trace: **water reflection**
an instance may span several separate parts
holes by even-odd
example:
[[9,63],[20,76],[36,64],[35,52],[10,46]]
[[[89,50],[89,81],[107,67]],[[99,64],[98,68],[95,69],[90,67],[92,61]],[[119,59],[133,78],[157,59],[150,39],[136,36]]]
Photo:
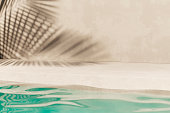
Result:
[[16,113],[14,112],[25,113],[34,113],[32,112],[41,113],[107,113],[134,113],[138,112],[143,113],[166,113],[170,111],[170,96],[166,95],[160,95],[144,93],[135,92],[109,92],[105,91],[83,90],[77,90],[61,88],[49,88],[41,86],[33,85],[11,85],[8,83],[6,84],[1,84],[0,87],[0,112],[6,112],[11,113],[9,112]]

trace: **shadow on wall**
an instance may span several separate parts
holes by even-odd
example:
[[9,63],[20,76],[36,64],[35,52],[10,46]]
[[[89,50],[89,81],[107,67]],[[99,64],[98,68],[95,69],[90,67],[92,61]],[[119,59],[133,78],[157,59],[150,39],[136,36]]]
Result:
[[3,56],[0,52],[0,59],[3,59]]
[[72,30],[68,30],[58,23],[57,19],[59,15],[57,12],[59,8],[57,4],[60,1],[56,0],[28,0],[20,2],[20,0],[13,0],[12,2],[5,0],[1,7],[5,10],[1,10],[0,25],[1,25],[0,32],[0,48],[1,58],[8,59],[15,59],[48,60],[62,60],[66,61],[70,60],[87,61],[100,61],[106,58],[107,54],[105,52],[104,48],[101,43],[97,41],[93,41],[93,38]]

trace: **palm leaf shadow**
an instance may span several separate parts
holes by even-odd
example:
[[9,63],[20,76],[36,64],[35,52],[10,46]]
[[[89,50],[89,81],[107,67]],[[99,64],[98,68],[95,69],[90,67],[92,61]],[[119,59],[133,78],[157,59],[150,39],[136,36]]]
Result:
[[100,60],[108,55],[103,48],[99,42],[92,41],[92,37],[87,35],[83,35],[77,32],[73,32],[72,30],[63,30],[62,26],[60,26],[58,21],[56,21],[58,16],[58,11],[59,7],[52,4],[55,2],[57,2],[60,0],[25,0],[24,2],[20,0],[1,0],[0,11],[1,16],[0,21],[1,28],[0,29],[0,58],[13,59],[32,59],[55,60],[64,59],[84,61],[93,60]]

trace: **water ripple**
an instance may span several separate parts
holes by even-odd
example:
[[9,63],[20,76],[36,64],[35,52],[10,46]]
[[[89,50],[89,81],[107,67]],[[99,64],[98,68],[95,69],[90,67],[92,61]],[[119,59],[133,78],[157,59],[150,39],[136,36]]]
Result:
[[137,92],[109,92],[105,91],[83,90],[77,90],[61,88],[49,88],[41,86],[33,85],[20,85],[14,84],[10,85],[9,83],[7,84],[1,84],[0,87],[0,112],[4,112],[13,113],[17,112],[24,113],[33,113],[31,112],[41,113],[45,112],[45,113],[49,112],[56,113],[107,113],[121,113],[134,113],[138,112],[143,113],[165,113],[170,112],[170,96],[166,95],[167,96],[163,95],[152,94]]

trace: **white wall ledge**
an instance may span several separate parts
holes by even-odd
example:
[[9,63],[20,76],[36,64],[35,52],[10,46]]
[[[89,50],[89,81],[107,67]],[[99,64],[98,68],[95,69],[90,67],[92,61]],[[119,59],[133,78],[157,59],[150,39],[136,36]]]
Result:
[[136,63],[119,63],[112,62],[103,64],[87,65],[83,66],[59,67],[50,67],[44,66],[40,67],[36,66],[0,66],[0,80],[5,81],[10,81],[28,83],[44,84],[53,85],[79,85],[90,86],[99,88],[114,89],[138,90],[170,90],[170,64],[158,64]]

